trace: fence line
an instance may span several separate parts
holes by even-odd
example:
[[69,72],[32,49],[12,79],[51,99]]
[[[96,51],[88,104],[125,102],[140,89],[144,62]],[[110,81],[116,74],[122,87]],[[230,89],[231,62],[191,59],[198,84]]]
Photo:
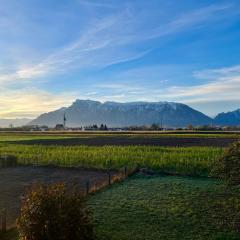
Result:
[[6,209],[2,209],[0,213],[0,224],[1,222],[0,229],[0,233],[5,233],[7,229],[7,213]]
[[[126,167],[122,168],[115,172],[110,170],[107,171],[105,177],[100,180],[90,181],[89,179],[84,182],[86,183],[81,184],[80,187],[83,197],[88,197],[88,196],[97,192],[114,184],[115,183],[122,181],[126,179],[130,176],[134,174],[139,171],[138,167],[130,168]],[[7,222],[7,212],[6,208],[2,208],[4,209],[0,209],[0,234],[6,232],[11,225],[11,227],[15,226],[15,224]],[[9,226],[6,224],[10,224]]]
[[109,170],[107,173],[106,178],[96,182],[92,182],[89,180],[86,181],[85,187],[85,191],[83,191],[85,194],[85,196],[96,192],[113,184],[124,180],[130,176],[138,172],[138,167],[132,168],[124,167],[124,168],[119,170],[118,172],[114,173]]

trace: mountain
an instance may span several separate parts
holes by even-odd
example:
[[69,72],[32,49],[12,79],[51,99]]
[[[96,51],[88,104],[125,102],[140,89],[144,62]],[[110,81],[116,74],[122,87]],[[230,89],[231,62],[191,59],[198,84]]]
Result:
[[67,120],[65,124],[69,127],[74,127],[85,126],[95,124],[106,124],[110,127],[120,127],[138,125],[150,125],[153,123],[163,123],[163,126],[168,127],[183,127],[191,124],[195,126],[200,125],[211,124],[212,119],[200,112],[195,110],[184,104],[171,102],[132,102],[128,103],[108,102],[102,103],[97,101],[87,100],[76,100],[69,108],[62,108],[48,113],[44,113],[34,120],[29,123],[31,125],[46,125],[53,128],[55,125],[63,122],[64,112]]
[[219,114],[215,117],[214,122],[215,125],[228,126],[240,126],[240,109],[230,112],[224,113],[222,113]]
[[11,125],[15,127],[19,127],[27,124],[33,119],[21,118],[23,119],[0,119],[0,127],[9,127]]
[[[41,114],[40,116],[28,123],[28,125],[32,125],[45,126],[53,127],[60,123],[60,124],[64,122],[63,121],[65,110],[66,112],[68,108],[67,108],[64,107],[57,110],[47,113]],[[71,126],[73,125],[68,125]]]

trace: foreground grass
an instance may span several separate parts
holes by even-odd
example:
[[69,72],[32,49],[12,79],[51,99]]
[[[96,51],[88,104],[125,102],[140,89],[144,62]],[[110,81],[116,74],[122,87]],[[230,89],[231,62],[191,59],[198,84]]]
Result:
[[[201,178],[166,177],[158,175],[152,176],[144,176],[139,174],[134,176],[123,182],[116,184],[109,188],[90,196],[87,202],[91,210],[95,226],[96,235],[98,240],[128,240],[132,239],[137,240],[154,240],[158,239],[171,240],[235,240],[240,239],[239,230],[239,220],[237,217],[240,211],[240,189],[234,189],[234,191],[226,191],[221,181],[211,179]],[[12,230],[1,239],[14,240],[18,240],[16,230]]]
[[24,145],[0,144],[0,155],[10,154],[17,156],[19,164],[32,164],[47,165],[51,164],[59,166],[76,166],[90,168],[100,168],[104,169],[109,168],[113,168],[117,169],[124,166],[133,167],[137,165],[164,172],[177,173],[185,175],[203,176],[207,176],[214,161],[221,156],[223,152],[223,148],[207,147],[190,147],[186,148],[180,147],[165,147],[143,146],[105,146],[101,147],[83,146],[60,146]]
[[92,209],[96,225],[96,231],[98,239],[125,240],[133,239],[136,240],[149,240],[164,239],[168,240],[187,239],[201,240],[234,239],[239,239],[240,236],[236,234],[232,221],[237,209],[239,212],[239,199],[240,193],[222,198],[224,190],[220,182],[215,180],[197,179],[174,177],[159,177],[161,176],[148,177],[139,175],[131,178],[127,181],[114,186],[95,195],[89,199],[89,203]]

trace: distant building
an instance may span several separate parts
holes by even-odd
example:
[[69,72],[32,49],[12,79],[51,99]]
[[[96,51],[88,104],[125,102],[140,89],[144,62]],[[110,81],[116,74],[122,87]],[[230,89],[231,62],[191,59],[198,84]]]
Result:
[[61,130],[65,130],[65,128],[63,124],[58,124],[55,126],[55,130],[59,130],[57,131]]
[[48,131],[49,130],[48,126],[40,126],[39,129],[41,131]]

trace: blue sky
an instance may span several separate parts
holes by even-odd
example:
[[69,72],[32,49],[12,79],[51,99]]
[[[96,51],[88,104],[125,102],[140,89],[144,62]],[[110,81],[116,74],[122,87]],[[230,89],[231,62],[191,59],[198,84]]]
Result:
[[179,0],[100,0],[0,0],[0,118],[28,117],[32,118],[43,112],[50,111],[63,106],[68,106],[76,99],[90,99],[104,101],[118,101],[122,102],[137,101],[171,101],[185,103],[211,116],[219,112],[232,110],[240,108],[240,5],[239,0],[217,0],[213,1]]

